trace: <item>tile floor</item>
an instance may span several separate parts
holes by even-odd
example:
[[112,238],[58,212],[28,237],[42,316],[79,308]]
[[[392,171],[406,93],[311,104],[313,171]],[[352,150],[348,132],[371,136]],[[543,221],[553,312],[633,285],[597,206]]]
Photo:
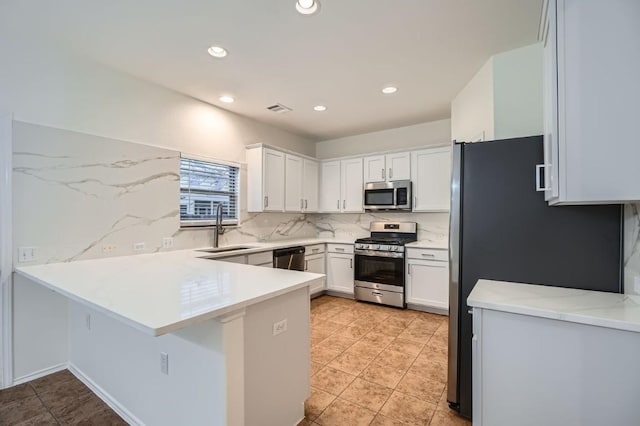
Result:
[[88,388],[67,370],[62,371],[21,385],[0,391],[0,426],[11,425],[21,426],[32,425],[96,425],[105,426],[128,425]]
[[313,425],[331,426],[384,425],[471,425],[469,421],[458,416],[448,408],[446,400],[448,317],[409,310],[403,310],[357,302],[347,299],[328,296],[322,296],[311,301],[311,395],[305,405],[305,418],[298,426]]

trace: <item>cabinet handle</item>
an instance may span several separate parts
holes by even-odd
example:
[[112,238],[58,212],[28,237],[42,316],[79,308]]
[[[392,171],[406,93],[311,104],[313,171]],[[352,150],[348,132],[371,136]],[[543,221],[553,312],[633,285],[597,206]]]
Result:
[[304,270],[307,271],[308,269],[308,260],[305,260],[305,265]]
[[350,268],[353,269],[353,259],[350,259]]
[[372,291],[372,295],[374,296],[378,296],[382,297],[384,295],[381,292],[377,291]]
[[393,175],[392,172],[392,168],[389,168],[389,179],[392,179]]
[[545,178],[545,185],[543,188],[541,185],[541,171],[545,172],[548,165],[546,164],[540,164],[536,165],[536,190],[537,192],[541,192],[546,191],[552,189],[549,187],[547,187],[547,183]]
[[422,253],[421,255],[424,257],[435,257],[435,254],[427,253]]
[[343,200],[343,210],[346,210],[346,200]]
[[319,252],[320,249],[316,248],[315,248],[313,249],[312,250],[313,253]]
[[343,248],[335,248],[336,251],[344,252],[346,250]]
[[304,208],[304,200],[302,199],[300,199],[300,209],[303,210]]
[[308,200],[305,199],[304,202],[304,206],[305,210],[308,209]]
[[384,181],[385,179],[385,170],[386,169],[382,168],[382,176],[381,176]]
[[341,209],[340,208],[340,200],[337,200],[337,210]]
[[265,196],[264,199],[264,208],[268,207],[268,196]]

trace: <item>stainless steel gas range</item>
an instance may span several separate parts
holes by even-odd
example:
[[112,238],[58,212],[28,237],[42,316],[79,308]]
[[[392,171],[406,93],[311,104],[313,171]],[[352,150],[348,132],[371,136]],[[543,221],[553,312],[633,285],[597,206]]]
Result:
[[417,222],[371,222],[370,227],[371,237],[355,240],[355,264],[354,273],[355,277],[354,292],[356,300],[364,301],[404,308],[405,304],[405,243],[417,241]]

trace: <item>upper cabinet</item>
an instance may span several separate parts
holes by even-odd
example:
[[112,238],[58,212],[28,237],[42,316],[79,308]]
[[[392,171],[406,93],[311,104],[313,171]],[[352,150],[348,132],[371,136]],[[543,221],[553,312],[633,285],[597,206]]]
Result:
[[544,47],[544,164],[539,167],[545,171],[538,175],[539,189],[544,191],[549,204],[584,204],[640,201],[640,168],[637,163],[640,156],[640,140],[637,129],[637,122],[640,115],[640,85],[638,79],[640,68],[640,3],[636,0],[619,0],[614,3],[578,0],[547,0],[544,6],[540,32]]
[[429,212],[448,211],[450,206],[451,162],[451,147],[440,147],[415,151],[411,153],[411,179],[413,186],[413,212]]
[[247,150],[247,160],[248,168],[247,172],[248,180],[248,192],[247,205],[248,211],[252,212],[273,211],[284,211],[285,160],[285,154],[278,151],[263,147],[255,147]]
[[323,212],[353,212],[358,213],[363,211],[363,161],[361,157],[355,159],[341,160],[323,162],[321,166],[321,183],[320,210]]
[[248,189],[247,206],[249,212],[287,211],[296,212],[313,212],[318,210],[318,165],[316,161],[261,146],[247,148],[248,180]]
[[380,182],[402,180],[406,180],[410,179],[410,155],[407,151],[384,155],[379,155],[364,157],[364,183]]

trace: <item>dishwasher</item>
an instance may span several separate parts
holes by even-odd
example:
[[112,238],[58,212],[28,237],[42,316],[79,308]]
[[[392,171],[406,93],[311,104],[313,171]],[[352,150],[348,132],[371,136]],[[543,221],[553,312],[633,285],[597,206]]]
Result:
[[287,248],[274,250],[273,253],[273,268],[303,271],[304,269],[305,251],[305,247],[301,246]]

